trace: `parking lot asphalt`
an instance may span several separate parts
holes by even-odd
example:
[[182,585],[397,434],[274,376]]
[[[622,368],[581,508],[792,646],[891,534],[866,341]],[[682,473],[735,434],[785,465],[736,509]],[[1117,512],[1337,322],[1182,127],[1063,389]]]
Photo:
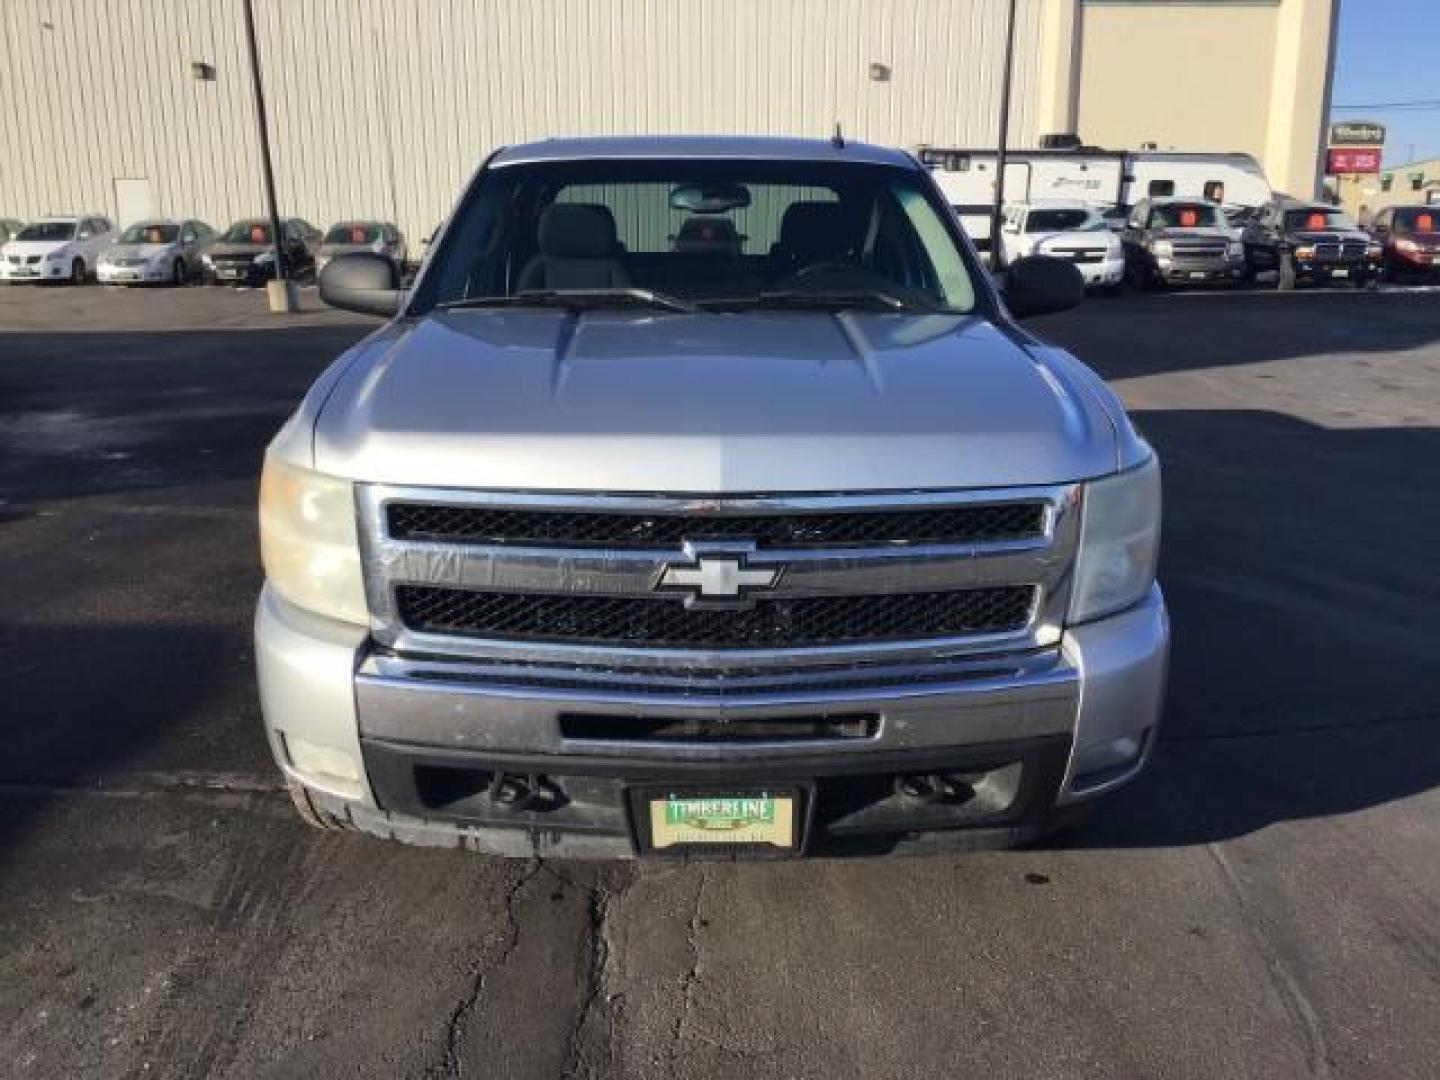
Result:
[[1434,1078],[1440,1052],[1440,652],[1432,626],[1440,595],[1433,551],[1440,520],[1440,296],[1432,292],[1174,295],[1099,299],[1032,325],[1111,378],[1164,460],[1167,504],[1162,575],[1176,637],[1164,735],[1151,770],[1073,836],[1019,851],[951,857],[692,866],[511,862],[308,831],[294,819],[264,747],[253,683],[248,621],[260,579],[253,512],[261,448],[317,372],[369,324],[316,308],[293,320],[265,314],[263,292],[0,289],[0,737],[0,1071],[12,1076],[427,1077],[1317,1077]]

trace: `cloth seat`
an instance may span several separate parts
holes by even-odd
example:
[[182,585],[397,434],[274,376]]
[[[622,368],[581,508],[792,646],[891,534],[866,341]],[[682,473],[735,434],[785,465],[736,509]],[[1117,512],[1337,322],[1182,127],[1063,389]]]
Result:
[[517,283],[517,290],[629,288],[632,280],[616,255],[617,241],[614,219],[605,208],[593,205],[556,203],[546,208],[540,217],[537,230],[538,253],[524,266]]

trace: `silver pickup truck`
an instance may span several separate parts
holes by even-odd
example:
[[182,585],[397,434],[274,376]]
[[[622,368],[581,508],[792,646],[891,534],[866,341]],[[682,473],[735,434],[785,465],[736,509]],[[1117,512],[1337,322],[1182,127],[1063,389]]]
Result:
[[560,139],[498,151],[475,174],[408,291],[390,260],[360,253],[334,259],[319,280],[328,303],[389,318],[321,376],[266,452],[259,510],[266,581],[256,617],[258,678],[268,738],[303,816],[315,825],[512,855],[724,857],[972,848],[1017,843],[1068,823],[1093,799],[1136,776],[1155,744],[1165,679],[1169,624],[1155,576],[1160,514],[1158,463],[1102,380],[1071,356],[1028,335],[1014,319],[1076,304],[1083,290],[1074,266],[1041,258],[1016,259],[997,291],[923,166],[903,153],[833,139]]

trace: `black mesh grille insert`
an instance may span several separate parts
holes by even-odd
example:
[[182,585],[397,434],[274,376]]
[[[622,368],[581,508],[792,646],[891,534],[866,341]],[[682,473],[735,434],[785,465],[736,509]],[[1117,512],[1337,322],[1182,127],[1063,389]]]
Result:
[[534,510],[396,502],[388,504],[388,534],[397,539],[422,542],[628,548],[678,547],[686,540],[751,540],[760,548],[792,548],[974,542],[1033,538],[1043,534],[1044,503],[1033,501],[900,510],[742,515]]
[[501,639],[650,647],[701,648],[772,648],[923,639],[1018,630],[1028,622],[1036,594],[1033,586],[1019,585],[934,593],[899,593],[869,596],[813,597],[763,600],[745,610],[688,609],[673,599],[623,598],[559,594],[493,593],[434,587],[399,586],[395,596],[404,625],[417,632]]

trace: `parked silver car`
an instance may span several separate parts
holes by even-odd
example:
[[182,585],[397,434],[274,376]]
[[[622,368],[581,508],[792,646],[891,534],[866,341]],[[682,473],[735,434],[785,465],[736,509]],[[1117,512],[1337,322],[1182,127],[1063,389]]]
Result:
[[322,240],[316,256],[316,272],[321,271],[330,260],[338,255],[368,252],[388,257],[402,270],[407,264],[408,252],[405,237],[393,223],[379,221],[345,221],[334,224]]
[[204,254],[215,241],[216,231],[204,222],[193,219],[183,220],[157,219],[137,222],[123,230],[114,244],[100,253],[97,264],[97,277],[101,284],[125,285],[161,283],[180,286],[199,274]]
[[[558,140],[504,149],[483,166],[406,292],[393,261],[369,253],[336,257],[319,277],[324,300],[391,319],[326,370],[267,450],[259,503],[266,583],[257,608],[256,656],[266,732],[300,811],[313,824],[514,855],[735,856],[975,847],[1016,842],[1054,828],[1139,773],[1157,740],[1168,650],[1167,613],[1155,579],[1160,517],[1159,465],[1113,393],[1074,357],[1027,334],[1013,320],[1079,303],[1084,283],[1072,263],[1035,256],[1014,259],[999,294],[925,168],[902,152],[837,141],[654,138]],[[706,232],[727,238],[723,251],[673,242]]]

